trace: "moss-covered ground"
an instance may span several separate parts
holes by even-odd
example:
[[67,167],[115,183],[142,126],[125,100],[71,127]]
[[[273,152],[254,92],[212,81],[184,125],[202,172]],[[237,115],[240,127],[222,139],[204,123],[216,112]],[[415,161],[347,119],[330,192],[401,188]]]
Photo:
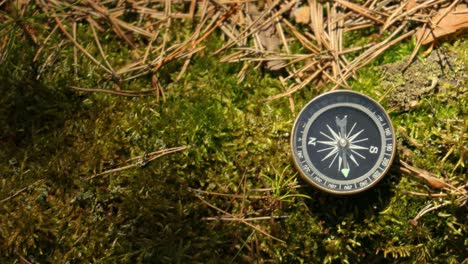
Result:
[[[32,63],[38,48],[17,26],[10,31],[8,54],[4,53],[0,67],[0,257],[1,263],[261,263],[466,263],[468,245],[466,207],[454,190],[434,198],[424,194],[440,193],[417,178],[401,172],[398,158],[435,174],[461,191],[466,187],[468,93],[466,68],[468,64],[468,41],[462,37],[437,47],[431,55],[420,54],[416,60],[420,68],[410,68],[404,74],[394,69],[405,62],[414,47],[414,39],[394,47],[357,72],[350,84],[352,88],[379,100],[389,111],[398,135],[398,157],[386,178],[371,190],[357,196],[339,197],[324,194],[307,185],[299,176],[291,159],[289,138],[294,116],[304,104],[328,88],[317,89],[311,85],[293,94],[296,109],[291,113],[288,98],[265,100],[283,92],[278,74],[250,67],[239,84],[237,76],[243,64],[219,62],[220,58],[211,54],[223,44],[216,34],[204,41],[206,48],[194,56],[185,74],[176,82],[183,61],[173,61],[158,74],[164,89],[165,103],[153,96],[125,97],[101,93],[85,93],[68,88],[77,82],[91,88],[103,83],[103,77],[97,75],[92,63],[80,65],[80,71],[88,76],[77,76],[73,71],[72,48],[59,48],[47,66]],[[191,148],[147,162],[142,158],[139,166],[89,179],[93,175],[122,165],[128,159],[155,151],[184,145]],[[115,61],[128,59],[129,52],[124,49],[112,54]],[[440,68],[433,56],[446,56],[451,63]],[[143,89],[147,82],[139,79],[127,85]],[[417,217],[428,205],[437,208]]]

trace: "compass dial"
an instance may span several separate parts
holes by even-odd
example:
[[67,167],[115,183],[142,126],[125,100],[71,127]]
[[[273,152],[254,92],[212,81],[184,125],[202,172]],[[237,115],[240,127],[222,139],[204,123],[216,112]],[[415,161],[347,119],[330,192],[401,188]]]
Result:
[[293,128],[291,142],[294,161],[297,167],[306,180],[315,186],[327,192],[338,194],[349,194],[363,191],[373,186],[384,176],[390,167],[395,153],[395,140],[394,131],[390,119],[383,108],[374,100],[360,93],[344,90],[339,90],[326,93],[310,101],[302,110],[296,120]]

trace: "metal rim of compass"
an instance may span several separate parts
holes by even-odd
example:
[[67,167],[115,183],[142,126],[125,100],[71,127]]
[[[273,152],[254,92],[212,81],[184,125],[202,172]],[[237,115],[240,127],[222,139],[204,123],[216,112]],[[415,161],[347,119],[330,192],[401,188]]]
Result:
[[[396,141],[394,128],[391,121],[390,117],[386,111],[377,101],[370,97],[362,93],[350,90],[334,90],[322,94],[315,97],[306,104],[303,107],[297,116],[293,124],[290,142],[292,153],[293,151],[293,160],[295,165],[303,179],[315,187],[325,192],[333,194],[342,195],[350,195],[360,193],[370,189],[383,179],[390,169],[395,157],[396,149]],[[296,128],[298,124],[300,118],[309,107],[312,104],[316,102],[323,97],[329,96],[333,94],[337,94],[340,93],[348,93],[356,95],[361,97],[368,101],[384,116],[385,120],[388,120],[388,125],[392,132],[392,141],[391,143],[393,147],[390,155],[390,159],[387,166],[385,168],[376,179],[372,180],[367,186],[360,188],[355,189],[348,191],[339,191],[331,189],[325,187],[320,185],[312,180],[302,169],[296,157],[294,142]]]

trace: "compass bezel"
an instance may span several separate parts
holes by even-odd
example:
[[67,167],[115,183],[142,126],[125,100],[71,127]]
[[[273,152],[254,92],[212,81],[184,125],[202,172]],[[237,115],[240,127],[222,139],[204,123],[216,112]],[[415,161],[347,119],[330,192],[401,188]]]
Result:
[[[373,187],[384,178],[390,169],[395,157],[396,149],[396,141],[394,129],[389,116],[383,107],[374,99],[364,94],[355,91],[347,90],[334,90],[317,96],[308,102],[300,111],[295,120],[292,130],[290,143],[292,152],[293,161],[301,176],[313,186],[325,192],[340,195],[346,195],[360,193]],[[374,122],[380,134],[379,137],[383,139],[382,142],[386,143],[381,146],[391,146],[391,151],[382,148],[379,152],[379,157],[369,170],[357,178],[363,178],[366,184],[358,187],[358,183],[354,184],[354,188],[348,189],[342,189],[348,186],[347,181],[341,181],[329,176],[338,184],[339,188],[330,188],[326,186],[327,180],[324,185],[315,182],[320,179],[324,180],[321,173],[310,172],[306,172],[301,163],[304,163],[305,158],[299,158],[297,146],[300,145],[295,141],[300,137],[304,138],[308,132],[305,128],[306,124],[309,130],[311,125],[318,117],[310,121],[315,113],[306,113],[317,106],[312,105],[328,96],[340,96],[340,98],[348,94],[351,97],[361,97],[359,103],[335,99],[331,105],[332,109],[340,104],[355,109],[356,104],[360,106],[358,110],[372,120],[383,119],[383,123],[389,125],[384,127],[381,123]],[[390,156],[386,165],[381,169],[380,163],[382,163],[382,156],[385,154]],[[384,135],[384,129],[389,128],[391,135]],[[298,127],[300,119],[303,127],[301,131]],[[301,141],[301,147],[307,148],[307,144]],[[391,144],[385,141],[391,137]],[[312,159],[308,158],[307,162],[313,163]],[[304,123],[304,114],[308,121]],[[370,109],[374,110],[373,116]],[[326,113],[324,109],[321,114]],[[304,133],[301,136],[300,132]]]

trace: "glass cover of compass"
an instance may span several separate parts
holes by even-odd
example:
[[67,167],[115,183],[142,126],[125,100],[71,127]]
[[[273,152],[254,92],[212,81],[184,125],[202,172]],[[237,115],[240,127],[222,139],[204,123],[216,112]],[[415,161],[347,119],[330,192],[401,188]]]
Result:
[[294,162],[303,177],[314,186],[329,193],[340,194],[353,194],[369,189],[385,176],[391,165],[395,154],[395,139],[394,130],[389,117],[383,108],[371,98],[360,93],[346,90],[337,90],[320,95],[309,102],[302,110],[298,116],[293,127],[291,139],[291,144]]

